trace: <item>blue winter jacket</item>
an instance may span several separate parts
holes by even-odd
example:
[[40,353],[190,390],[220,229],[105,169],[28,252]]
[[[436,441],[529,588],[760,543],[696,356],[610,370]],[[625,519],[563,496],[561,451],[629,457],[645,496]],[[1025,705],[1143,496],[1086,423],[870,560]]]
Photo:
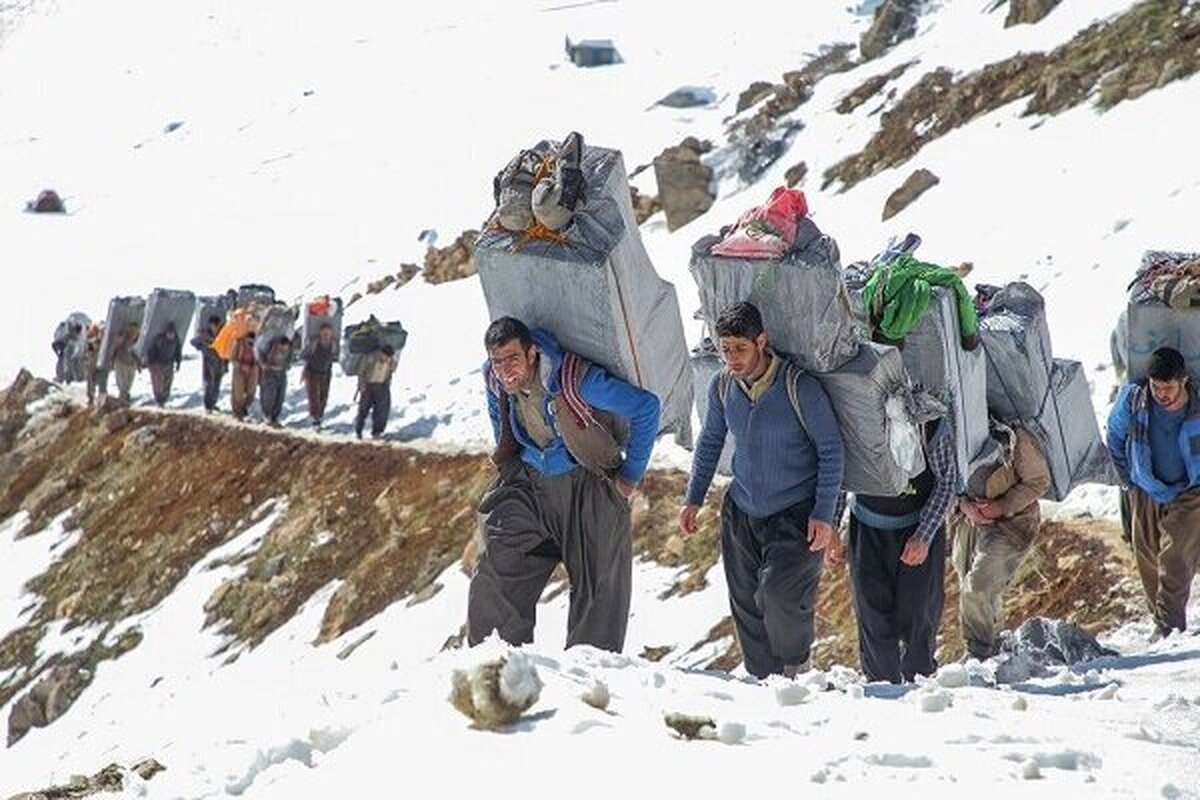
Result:
[[[612,376],[602,366],[591,364],[581,382],[580,392],[584,400],[593,407],[627,419],[629,423],[629,441],[625,448],[625,459],[616,476],[632,483],[640,482],[646,471],[658,431],[660,415],[660,403],[656,395]],[[531,332],[533,340],[543,359],[549,359],[549,369],[545,379],[546,399],[543,415],[556,432],[555,439],[543,450],[527,434],[519,421],[514,404],[509,404],[509,414],[512,433],[521,447],[523,461],[543,474],[551,476],[568,473],[579,466],[568,450],[558,430],[558,423],[551,409],[550,403],[562,390],[559,379],[564,352],[553,336],[544,330],[536,329]],[[501,431],[499,400],[489,386],[487,393],[488,409],[496,442],[500,441]],[[490,366],[485,364],[484,373],[486,383]]]
[[1170,503],[1182,493],[1200,485],[1200,398],[1190,387],[1186,417],[1180,429],[1178,444],[1187,470],[1187,483],[1166,484],[1155,475],[1149,434],[1150,416],[1150,404],[1154,403],[1147,382],[1123,386],[1108,418],[1107,446],[1113,461],[1124,482],[1138,487],[1160,505]]

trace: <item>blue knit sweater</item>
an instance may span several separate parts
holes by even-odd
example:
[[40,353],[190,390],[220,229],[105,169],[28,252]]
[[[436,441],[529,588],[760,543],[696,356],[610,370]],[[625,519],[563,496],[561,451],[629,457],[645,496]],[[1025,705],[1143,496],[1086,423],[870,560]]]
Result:
[[694,455],[686,503],[702,504],[715,472],[728,431],[734,440],[733,477],[729,491],[738,508],[752,517],[765,518],[801,503],[812,503],[811,518],[832,523],[844,472],[843,440],[829,400],[821,384],[809,374],[800,375],[797,386],[804,423],[802,427],[790,400],[786,383],[787,370],[781,368],[770,389],[754,404],[736,382],[730,384],[723,407],[719,394],[720,374],[710,384],[708,410]]

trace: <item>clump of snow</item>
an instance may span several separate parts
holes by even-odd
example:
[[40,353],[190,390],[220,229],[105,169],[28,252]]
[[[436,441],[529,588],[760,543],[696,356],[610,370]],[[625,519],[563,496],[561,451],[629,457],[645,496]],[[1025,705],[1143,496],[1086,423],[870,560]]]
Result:
[[949,689],[966,688],[969,684],[970,676],[965,665],[960,663],[951,663],[940,668],[936,676],[936,681],[938,685],[944,688]]
[[533,662],[525,653],[514,651],[499,659],[489,661],[467,670],[455,670],[452,675],[451,704],[482,730],[496,730],[513,724],[538,701],[543,686]]
[[729,745],[734,745],[742,743],[745,739],[746,735],[746,726],[738,722],[725,722],[720,727],[718,738],[720,742]]
[[676,712],[669,712],[664,717],[664,723],[682,738],[688,740],[716,738],[716,722],[712,718]]
[[800,705],[810,696],[810,692],[808,688],[800,683],[792,682],[778,684],[775,689],[776,699],[780,706],[787,707]]
[[1024,696],[1018,695],[1013,701],[1010,708],[1015,711],[1024,711],[1028,710],[1028,702]]
[[1024,780],[1036,780],[1042,778],[1042,774],[1037,762],[1033,759],[1029,759],[1022,763],[1021,768],[1021,775]]
[[581,696],[582,701],[588,705],[600,711],[607,711],[611,700],[611,695],[607,685],[602,681],[597,678],[591,685]]
[[914,694],[916,703],[923,713],[940,713],[953,706],[953,698],[950,692],[930,685],[929,687],[919,690]]

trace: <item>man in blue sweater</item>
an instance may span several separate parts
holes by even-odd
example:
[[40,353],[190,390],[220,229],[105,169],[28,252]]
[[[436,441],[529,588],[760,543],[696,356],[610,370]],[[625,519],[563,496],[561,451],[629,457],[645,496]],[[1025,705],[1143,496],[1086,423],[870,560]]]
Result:
[[558,563],[565,565],[570,584],[567,647],[583,643],[619,653],[624,645],[631,591],[632,549],[631,498],[646,471],[659,426],[660,402],[653,394],[609,375],[604,369],[562,349],[548,332],[529,329],[522,321],[507,317],[493,321],[484,338],[489,360],[485,368],[488,408],[497,445],[493,458],[501,473],[480,502],[482,553],[468,593],[468,639],[472,647],[496,631],[507,643],[532,643],[538,601]]
[[680,526],[685,536],[697,531],[697,518],[716,469],[728,433],[733,434],[733,478],[721,509],[721,546],[732,612],[747,671],[759,678],[774,674],[793,676],[808,668],[813,641],[815,608],[825,548],[834,536],[833,521],[844,470],[843,440],[827,395],[818,381],[771,351],[759,309],[748,303],[737,303],[721,313],[715,328],[727,368],[712,379],[707,414],[695,452],[686,502],[680,514]]
[[1108,419],[1107,446],[1124,485],[1129,487],[1132,542],[1140,578],[1159,632],[1165,636],[1173,630],[1186,630],[1186,611],[1191,585],[1200,564],[1200,399],[1191,385],[1183,356],[1173,348],[1162,348],[1152,353],[1147,380],[1121,388]]

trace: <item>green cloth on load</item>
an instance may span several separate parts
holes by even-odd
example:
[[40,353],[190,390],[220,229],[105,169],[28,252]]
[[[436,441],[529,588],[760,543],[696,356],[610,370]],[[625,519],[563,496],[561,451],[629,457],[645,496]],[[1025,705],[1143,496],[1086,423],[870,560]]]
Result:
[[971,341],[978,333],[978,320],[976,310],[970,294],[959,276],[949,269],[919,261],[908,255],[901,255],[875,271],[866,283],[863,294],[864,303],[870,314],[872,324],[890,340],[901,341],[915,328],[929,305],[933,289],[938,286],[952,288],[956,294],[962,338]]

